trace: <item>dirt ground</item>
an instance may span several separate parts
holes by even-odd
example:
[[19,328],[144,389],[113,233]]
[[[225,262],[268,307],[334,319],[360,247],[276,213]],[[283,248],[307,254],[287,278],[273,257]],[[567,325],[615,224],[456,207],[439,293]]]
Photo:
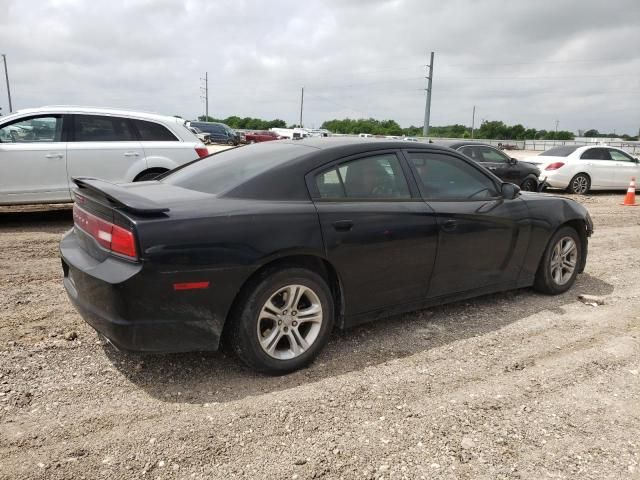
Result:
[[[640,208],[619,207],[622,192],[581,197],[596,222],[588,264],[573,290],[555,298],[524,289],[399,316],[334,335],[320,358],[308,369],[281,378],[256,375],[220,353],[143,356],[120,353],[101,343],[70,305],[63,290],[57,242],[72,222],[69,207],[0,208],[0,479],[167,478],[347,479],[356,478],[530,478],[620,479],[640,477]],[[605,305],[591,307],[577,300],[579,293],[604,297]]]

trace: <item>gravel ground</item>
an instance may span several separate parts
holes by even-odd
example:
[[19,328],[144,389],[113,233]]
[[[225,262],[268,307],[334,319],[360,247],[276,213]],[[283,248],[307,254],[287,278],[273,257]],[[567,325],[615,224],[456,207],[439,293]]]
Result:
[[[120,353],[103,344],[70,305],[63,290],[57,249],[60,236],[72,224],[69,207],[0,208],[0,479],[163,478],[268,478],[272,479],[343,478],[557,478],[598,479],[640,478],[640,209],[618,207],[622,192],[582,197],[596,223],[587,269],[570,292],[555,298],[524,289],[399,316],[337,334],[311,368],[283,377],[258,376],[220,353],[143,356]],[[605,305],[591,306],[577,301],[579,293],[604,297]]]

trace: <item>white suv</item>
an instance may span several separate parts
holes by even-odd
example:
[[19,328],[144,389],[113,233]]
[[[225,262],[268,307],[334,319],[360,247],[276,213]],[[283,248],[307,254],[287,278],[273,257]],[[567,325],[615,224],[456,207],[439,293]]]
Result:
[[35,203],[71,202],[71,177],[86,176],[99,178],[116,183],[149,180],[168,170],[208,154],[208,150],[186,126],[184,119],[153,114],[100,108],[67,106],[54,106],[20,111],[0,118],[0,205]]

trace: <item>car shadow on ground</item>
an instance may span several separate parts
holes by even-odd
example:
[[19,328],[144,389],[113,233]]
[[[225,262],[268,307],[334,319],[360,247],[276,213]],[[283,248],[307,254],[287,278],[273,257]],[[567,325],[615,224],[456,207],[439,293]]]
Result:
[[310,367],[285,376],[274,377],[258,374],[246,368],[233,356],[217,352],[162,355],[147,355],[118,352],[109,345],[104,345],[104,351],[114,366],[133,383],[155,398],[168,402],[198,404],[239,400],[245,397],[283,390],[337,376],[422,352],[460,340],[489,333],[517,321],[545,310],[563,315],[565,306],[576,301],[577,295],[584,294],[603,296],[613,293],[613,286],[588,274],[582,274],[569,292],[559,296],[545,296],[528,289],[523,289],[491,295],[392,317],[341,332],[335,332],[322,353]]
[[73,221],[72,208],[71,204],[62,204],[60,205],[43,205],[45,206],[33,205],[5,207],[0,206],[0,227],[8,227],[15,231],[35,231],[44,228],[71,228]]

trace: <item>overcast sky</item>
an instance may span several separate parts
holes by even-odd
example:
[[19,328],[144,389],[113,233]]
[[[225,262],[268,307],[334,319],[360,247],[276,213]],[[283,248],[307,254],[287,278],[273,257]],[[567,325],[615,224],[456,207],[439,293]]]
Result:
[[[140,1],[0,0],[0,53],[7,53],[14,109],[52,104],[78,104],[139,109],[193,118],[205,111],[200,95],[200,78],[209,71],[209,114],[218,118],[234,115],[298,121],[301,86],[305,87],[304,126],[319,126],[326,118],[367,117],[397,120],[402,126],[423,125],[427,52],[436,51],[431,121],[432,126],[459,123],[470,125],[473,104],[477,109],[476,120],[501,120],[540,129],[558,128],[572,130],[595,128],[599,131],[636,134],[640,126],[640,0],[555,0],[551,1],[443,0],[218,1],[153,0]],[[5,83],[0,80],[0,106],[8,113]]]

